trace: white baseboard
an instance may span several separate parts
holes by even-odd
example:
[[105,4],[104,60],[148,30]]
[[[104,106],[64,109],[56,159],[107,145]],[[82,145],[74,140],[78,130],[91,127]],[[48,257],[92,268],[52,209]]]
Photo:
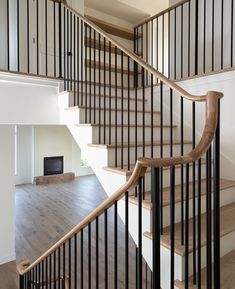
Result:
[[16,256],[15,252],[9,255],[1,256],[0,257],[0,265],[2,265],[9,262],[16,260]]

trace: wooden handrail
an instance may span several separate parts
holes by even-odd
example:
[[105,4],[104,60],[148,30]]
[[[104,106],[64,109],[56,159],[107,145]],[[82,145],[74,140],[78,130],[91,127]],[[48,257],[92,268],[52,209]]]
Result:
[[[129,180],[116,192],[106,200],[85,218],[76,226],[48,250],[35,261],[24,270],[22,269],[18,272],[22,275],[26,273],[50,255],[76,234],[77,234],[89,224],[93,221],[99,216],[107,209],[111,207],[115,202],[119,200],[123,197],[125,193],[137,185],[140,177],[144,175],[148,167],[166,167],[190,163],[194,162],[201,158],[206,151],[210,145],[213,139],[216,129],[217,125],[218,113],[218,100],[223,97],[223,94],[218,92],[213,91],[209,91],[205,97],[206,103],[206,120],[205,125],[201,139],[196,147],[191,152],[184,156],[158,159],[160,158],[139,158],[136,164],[133,172]],[[201,99],[196,101],[202,101]]]
[[170,6],[164,10],[163,10],[160,12],[140,22],[136,25],[135,26],[134,28],[138,28],[138,27],[143,25],[167,13],[173,10],[186,3],[190,1],[191,0],[183,0],[175,4]]

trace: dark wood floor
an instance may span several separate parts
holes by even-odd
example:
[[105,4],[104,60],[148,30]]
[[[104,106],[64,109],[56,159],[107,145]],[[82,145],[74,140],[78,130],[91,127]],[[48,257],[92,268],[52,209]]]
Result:
[[[50,184],[46,186],[22,185],[16,187],[16,253],[17,259],[16,261],[0,267],[0,289],[16,289],[18,282],[16,271],[16,263],[28,259],[32,262],[76,225],[86,216],[98,206],[107,197],[101,185],[95,176],[78,177],[75,181],[56,184]],[[120,288],[123,287],[123,276],[125,255],[124,252],[124,226],[119,218],[118,236],[119,235],[118,245],[120,254],[119,261]],[[134,287],[135,277],[132,271],[135,270],[135,243],[130,239],[130,288]],[[109,232],[109,243],[113,245],[113,210],[110,210],[108,222]],[[109,281],[113,284],[113,265],[109,272]],[[103,219],[101,216],[100,221],[100,227],[103,228]],[[112,262],[112,252],[109,256],[109,261]],[[92,271],[95,271],[93,264]],[[103,268],[103,264],[101,264],[100,268]],[[103,238],[101,236],[101,244]],[[94,244],[94,239],[91,243]]]

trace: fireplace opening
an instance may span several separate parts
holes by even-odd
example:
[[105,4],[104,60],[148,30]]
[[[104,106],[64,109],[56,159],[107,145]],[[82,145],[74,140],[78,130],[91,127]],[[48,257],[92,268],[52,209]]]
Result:
[[45,157],[44,160],[44,176],[50,175],[63,174],[63,156],[56,156],[54,157]]

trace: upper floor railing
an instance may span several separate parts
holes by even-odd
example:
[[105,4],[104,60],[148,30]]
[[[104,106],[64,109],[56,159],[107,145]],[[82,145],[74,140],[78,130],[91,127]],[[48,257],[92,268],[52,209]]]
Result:
[[[234,58],[235,54],[234,47],[234,1],[214,0],[209,1],[203,0],[183,0],[158,14],[141,23],[134,29],[136,37],[135,44],[135,51],[142,55],[144,60],[158,70],[171,79],[175,80],[190,77],[196,75],[206,74],[234,67]],[[137,36],[141,34],[141,39]]]

